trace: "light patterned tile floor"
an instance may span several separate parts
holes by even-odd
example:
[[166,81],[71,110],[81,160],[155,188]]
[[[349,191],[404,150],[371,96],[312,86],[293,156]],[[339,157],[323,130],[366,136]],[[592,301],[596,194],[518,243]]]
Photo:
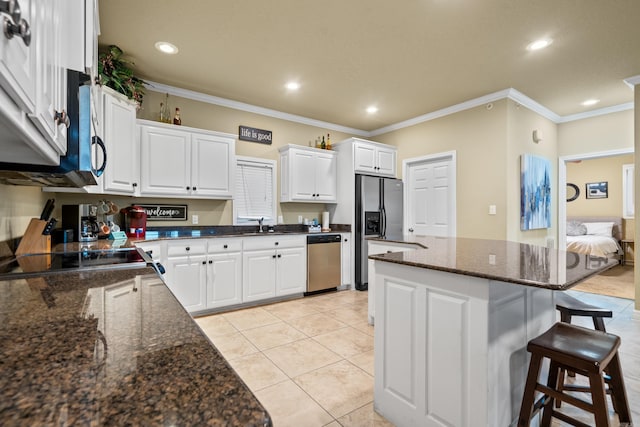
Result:
[[[367,324],[367,292],[344,291],[198,318],[196,321],[270,413],[276,427],[298,426],[313,427],[385,427],[393,425],[373,410],[373,327]],[[568,291],[574,296],[588,303],[613,310],[614,316],[605,323],[609,331],[623,338],[620,352],[626,388],[633,419],[640,423],[640,315],[633,310],[633,301],[574,291]],[[578,410],[563,406],[563,410],[577,416],[588,425],[593,425],[593,419]],[[592,328],[590,320],[576,319],[574,323]],[[616,415],[612,413],[612,426],[619,426]],[[559,427],[568,425],[554,420],[553,425]]]

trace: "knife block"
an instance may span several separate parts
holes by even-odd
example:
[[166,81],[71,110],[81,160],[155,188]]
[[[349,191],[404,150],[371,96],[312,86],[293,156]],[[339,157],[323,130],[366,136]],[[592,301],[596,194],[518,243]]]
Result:
[[51,235],[42,235],[42,233],[48,221],[32,218],[20,242],[16,251],[16,255],[42,253],[49,253],[51,250]]

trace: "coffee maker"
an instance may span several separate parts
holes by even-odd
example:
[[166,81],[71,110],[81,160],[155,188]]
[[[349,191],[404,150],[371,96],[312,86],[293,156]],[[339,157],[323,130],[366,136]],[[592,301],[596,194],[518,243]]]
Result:
[[76,205],[62,205],[62,229],[72,229],[74,234],[74,241],[83,242],[88,242],[97,241],[99,232],[97,217],[97,206],[90,204],[80,204]]
[[124,228],[127,236],[136,239],[144,239],[146,234],[146,230],[147,214],[144,208],[136,205],[131,205],[131,206],[121,209],[121,213],[123,217]]

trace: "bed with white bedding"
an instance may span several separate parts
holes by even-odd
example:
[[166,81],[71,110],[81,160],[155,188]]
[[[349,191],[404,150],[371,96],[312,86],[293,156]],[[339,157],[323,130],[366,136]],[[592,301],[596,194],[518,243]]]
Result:
[[567,217],[567,223],[566,250],[568,251],[600,257],[616,257],[622,254],[620,243],[622,235],[622,218],[618,217]]

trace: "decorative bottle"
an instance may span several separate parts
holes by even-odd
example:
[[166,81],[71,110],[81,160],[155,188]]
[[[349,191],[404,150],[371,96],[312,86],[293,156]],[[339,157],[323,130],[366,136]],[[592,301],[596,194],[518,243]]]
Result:
[[324,136],[322,136],[321,148],[324,149],[326,149],[326,144]]
[[176,107],[175,112],[175,114],[173,120],[173,124],[176,125],[181,125],[180,109]]
[[164,102],[161,102],[160,105],[159,121],[165,123],[170,123],[170,112],[168,102],[168,93],[167,95],[166,93]]
[[327,150],[331,150],[332,149],[330,137],[330,136],[329,132],[327,135],[326,144],[326,148]]

